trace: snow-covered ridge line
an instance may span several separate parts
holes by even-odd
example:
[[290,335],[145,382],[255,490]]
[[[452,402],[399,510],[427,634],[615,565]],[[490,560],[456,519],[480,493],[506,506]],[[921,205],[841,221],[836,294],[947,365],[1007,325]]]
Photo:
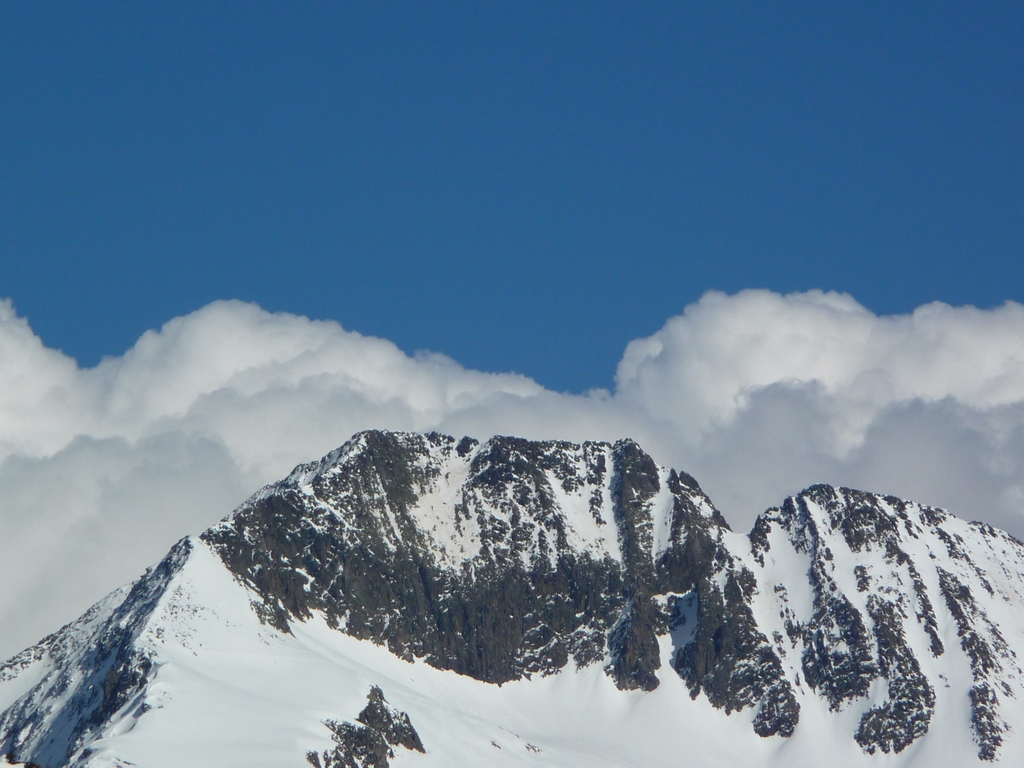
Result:
[[154,664],[151,655],[136,644],[170,585],[187,560],[194,546],[190,538],[178,542],[159,565],[151,569],[128,589],[117,590],[88,611],[83,616],[0,667],[0,681],[33,682],[33,686],[5,708],[0,717],[0,754],[29,756],[29,761],[45,766],[64,765],[83,756],[105,722],[141,697]]

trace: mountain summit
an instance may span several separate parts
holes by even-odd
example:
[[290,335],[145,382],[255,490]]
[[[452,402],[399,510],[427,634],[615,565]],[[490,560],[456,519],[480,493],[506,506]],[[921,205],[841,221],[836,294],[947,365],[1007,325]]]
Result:
[[536,442],[513,437],[471,438],[369,431],[258,493],[200,537],[184,539],[132,586],[115,591],[77,620],[0,666],[0,755],[42,766],[300,766],[335,767],[527,765],[544,766],[814,766],[826,759],[838,766],[961,765],[1024,760],[1024,690],[1017,654],[1024,642],[1024,545],[1002,531],[897,498],[816,485],[760,515],[749,534],[734,533],[692,476],[659,466],[635,442]]

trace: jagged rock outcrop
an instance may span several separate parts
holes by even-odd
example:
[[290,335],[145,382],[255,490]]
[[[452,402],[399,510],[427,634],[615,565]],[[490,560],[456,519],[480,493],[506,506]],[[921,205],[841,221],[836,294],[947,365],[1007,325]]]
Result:
[[373,686],[368,697],[368,702],[357,718],[357,723],[328,720],[323,723],[331,730],[335,745],[333,749],[320,752],[312,751],[307,752],[307,761],[315,768],[389,768],[391,759],[395,757],[394,748],[399,747],[422,753],[426,750],[407,713],[396,710],[389,705],[379,687]]

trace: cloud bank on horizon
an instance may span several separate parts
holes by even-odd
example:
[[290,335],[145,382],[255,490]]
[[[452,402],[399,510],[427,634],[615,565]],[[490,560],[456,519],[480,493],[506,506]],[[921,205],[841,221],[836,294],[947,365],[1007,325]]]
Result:
[[407,355],[391,342],[345,330],[337,323],[269,312],[239,301],[216,302],[143,335],[129,352],[88,369],[42,343],[9,301],[0,302],[0,652],[3,659],[71,619],[109,590],[134,578],[181,536],[207,528],[263,484],[283,477],[295,464],[322,456],[362,428],[433,430],[484,438],[497,433],[572,440],[634,438],[661,462],[693,473],[737,530],[747,530],[757,513],[815,481],[849,485],[947,507],[962,518],[981,519],[1024,537],[1024,306],[1012,302],[987,310],[932,303],[903,316],[876,316],[848,295],[815,291],[785,295],[750,289],[736,295],[709,292],[653,335],[629,343],[617,368],[615,389],[573,394],[550,391],[525,376],[469,370],[442,354]]

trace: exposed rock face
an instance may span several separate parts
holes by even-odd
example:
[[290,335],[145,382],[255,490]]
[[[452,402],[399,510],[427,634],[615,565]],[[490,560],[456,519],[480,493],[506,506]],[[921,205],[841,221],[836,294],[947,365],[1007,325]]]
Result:
[[571,660],[578,666],[604,661],[619,688],[652,690],[659,685],[659,635],[666,634],[670,617],[664,597],[696,594],[698,637],[677,655],[675,665],[696,696],[703,689],[713,704],[731,711],[760,706],[755,728],[764,735],[792,733],[799,709],[773,649],[754,623],[747,603],[754,588],[754,575],[737,565],[722,541],[729,527],[691,477],[662,469],[633,442],[572,444],[497,437],[482,445],[445,436],[365,432],[320,463],[301,466],[284,482],[265,490],[228,520],[204,534],[232,570],[263,597],[259,611],[277,628],[321,610],[333,625],[354,636],[385,644],[399,656],[424,658],[432,665],[495,683],[559,671]]
[[863,711],[855,738],[867,752],[898,753],[928,731],[936,703],[935,684],[921,669],[928,657],[937,659],[948,652],[939,635],[935,604],[943,605],[954,623],[975,682],[970,691],[971,720],[980,759],[994,759],[1007,726],[1000,718],[998,685],[1005,695],[1016,696],[1022,676],[1015,654],[974,596],[972,587],[1003,603],[1021,603],[1024,545],[1006,534],[982,523],[967,524],[936,509],[848,489],[815,486],[761,516],[751,533],[752,553],[763,568],[762,583],[771,582],[775,570],[772,554],[781,548],[780,559],[796,555],[807,567],[812,599],[801,617],[782,582],[774,588],[784,632],[793,651],[798,651],[805,683],[825,698],[834,711],[865,701],[876,682],[883,682],[884,701]]
[[[677,674],[694,696],[727,713],[746,712],[757,735],[789,737],[800,727],[801,703],[818,702],[857,725],[849,735],[867,754],[898,754],[929,732],[940,706],[961,707],[982,760],[996,760],[1010,730],[1005,701],[1021,696],[1023,675],[1012,646],[1024,640],[1009,617],[1024,604],[1024,545],[999,530],[891,497],[815,485],[759,517],[749,535],[733,533],[692,476],[660,467],[634,442],[576,444],[495,437],[482,444],[469,438],[370,431],[360,434],[321,461],[297,467],[288,478],[259,492],[194,544],[205,552],[208,545],[244,589],[261,621],[283,633],[318,614],[336,631],[385,646],[399,657],[497,684],[599,664],[620,690],[650,691]],[[0,683],[44,662],[49,673],[0,716],[0,751],[52,768],[85,760],[91,741],[113,714],[144,706],[141,693],[153,676],[151,654],[137,641],[192,545],[185,540],[153,571],[76,622],[0,667]],[[408,717],[390,707],[375,687],[356,722],[327,721],[337,748],[309,756],[319,766],[387,766],[396,747],[423,751]],[[971,681],[954,691],[951,678]]]
[[[231,569],[262,595],[265,618],[280,628],[317,610],[350,635],[383,643],[401,657],[424,657],[433,665],[497,684],[527,675],[556,672],[572,657],[580,665],[603,659],[604,637],[626,604],[624,573],[610,552],[617,534],[608,502],[599,499],[610,492],[610,451],[595,445],[578,446],[573,455],[563,446],[503,438],[460,455],[453,438],[366,432],[324,463],[299,468],[288,480],[260,496],[226,522],[204,534]],[[594,513],[592,536],[585,541],[568,524],[559,497],[585,504]]]
[[369,693],[367,705],[356,719],[359,724],[329,720],[324,723],[331,731],[336,747],[322,752],[309,751],[306,760],[315,768],[389,768],[390,759],[395,757],[394,748],[400,747],[421,753],[425,751],[419,735],[413,727],[407,714],[391,707],[385,699],[381,688],[374,686]]

